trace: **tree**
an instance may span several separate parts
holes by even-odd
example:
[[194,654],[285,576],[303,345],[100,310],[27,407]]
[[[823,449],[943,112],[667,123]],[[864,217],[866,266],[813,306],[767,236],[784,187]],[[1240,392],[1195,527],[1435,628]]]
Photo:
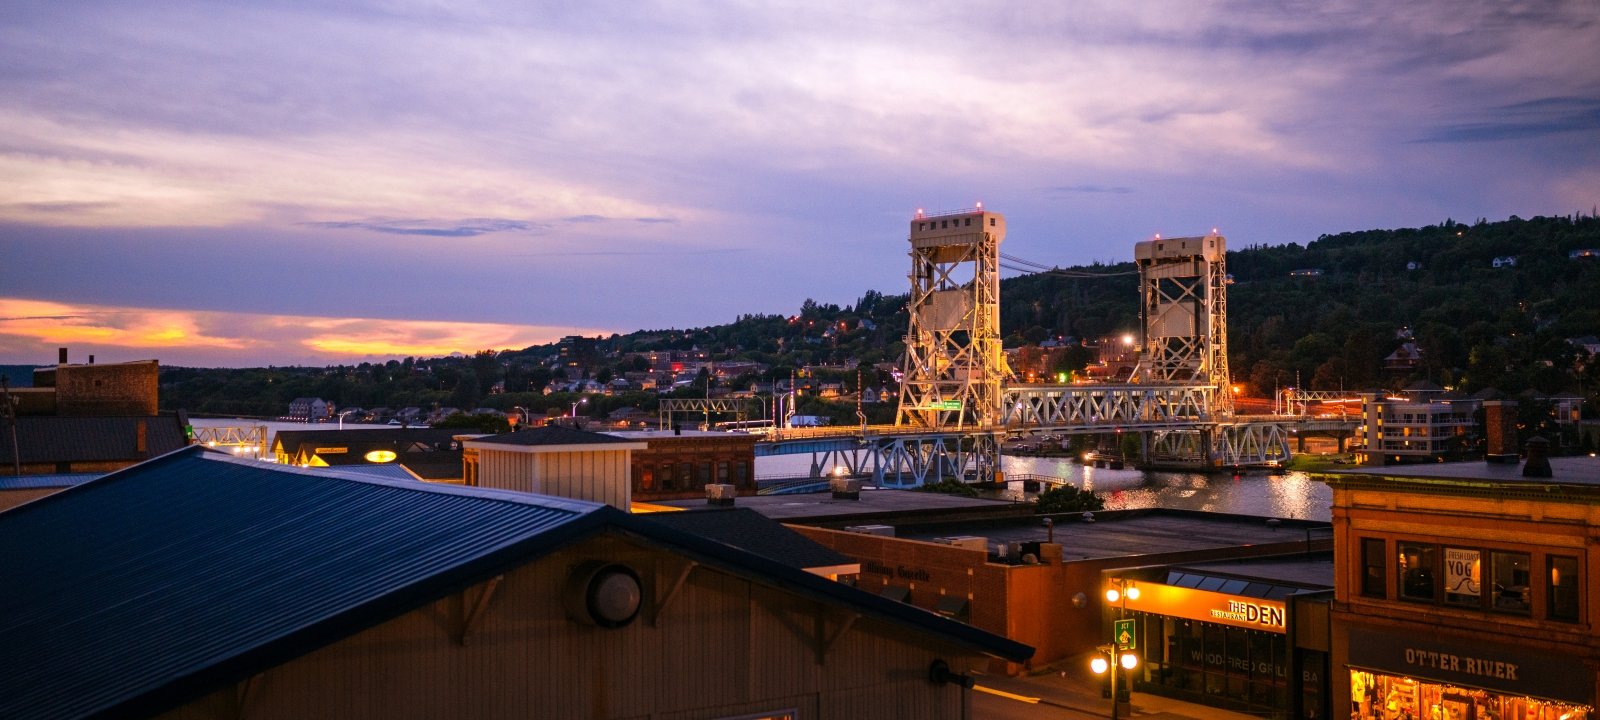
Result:
[[977,489],[954,478],[945,478],[935,483],[927,483],[917,488],[918,491],[925,492],[947,494],[977,498],[979,494]]
[[488,414],[477,414],[455,413],[432,425],[433,428],[446,428],[470,430],[487,433],[504,433],[510,430],[509,422],[504,417]]
[[1063,483],[1041,493],[1038,497],[1035,512],[1042,514],[1091,511],[1102,510],[1104,506],[1104,500],[1092,492],[1083,490],[1071,485]]

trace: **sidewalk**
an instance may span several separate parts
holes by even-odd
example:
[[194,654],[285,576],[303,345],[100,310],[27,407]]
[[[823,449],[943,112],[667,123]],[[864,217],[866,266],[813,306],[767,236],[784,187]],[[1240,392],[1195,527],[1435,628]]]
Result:
[[[993,675],[981,675],[976,678],[980,686],[1028,698],[1038,698],[1038,705],[1071,711],[1080,717],[1108,718],[1110,714],[1111,700],[1102,697],[1100,684],[1086,670],[1080,674],[1052,671],[1036,675],[1011,678]],[[1135,691],[1131,697],[1132,718],[1139,720],[1260,720],[1255,716]]]

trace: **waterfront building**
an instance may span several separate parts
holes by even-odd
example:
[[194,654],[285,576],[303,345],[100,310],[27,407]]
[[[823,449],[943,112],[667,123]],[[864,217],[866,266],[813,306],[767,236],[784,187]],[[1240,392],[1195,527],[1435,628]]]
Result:
[[1401,717],[1418,718],[1581,720],[1594,718],[1600,660],[1600,599],[1593,591],[1600,569],[1600,461],[1590,457],[1544,458],[1541,439],[1529,443],[1527,465],[1515,464],[1516,453],[1493,453],[1512,462],[1459,462],[1336,471],[1322,478],[1332,487],[1335,542],[1335,599],[1332,611],[1334,706],[1354,720]]
[[1368,393],[1362,393],[1362,424],[1357,427],[1353,449],[1358,464],[1373,465],[1408,462],[1433,462],[1448,458],[1463,458],[1476,451],[1475,414],[1482,403],[1472,398],[1448,397],[1424,389],[1412,393],[1410,397]]

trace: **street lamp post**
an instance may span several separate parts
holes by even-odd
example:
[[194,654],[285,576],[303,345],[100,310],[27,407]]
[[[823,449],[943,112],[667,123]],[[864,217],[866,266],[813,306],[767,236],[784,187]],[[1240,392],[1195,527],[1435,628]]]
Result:
[[1111,644],[1101,646],[1100,650],[1111,658],[1110,662],[1097,656],[1090,664],[1096,674],[1111,673],[1112,719],[1119,717],[1119,711],[1126,709],[1131,716],[1131,689],[1129,681],[1122,673],[1138,667],[1138,656],[1133,651],[1136,647],[1136,637],[1129,627],[1132,623],[1126,619],[1126,604],[1129,599],[1136,600],[1140,597],[1140,589],[1131,581],[1113,577],[1112,584],[1105,592],[1105,599],[1118,607],[1117,622],[1113,624],[1113,635]]
[[338,413],[338,429],[342,430],[343,421],[346,416],[355,411],[351,410],[346,410]]
[[583,404],[587,404],[588,399],[585,397],[579,400],[572,403],[569,417],[576,418],[576,409],[578,405]]
[[1138,666],[1138,658],[1133,652],[1119,653],[1118,643],[1114,643],[1097,646],[1097,654],[1091,661],[1091,669],[1098,675],[1110,674],[1111,691],[1113,702],[1110,716],[1113,720],[1117,720],[1120,716],[1119,712],[1121,704],[1118,698],[1119,685],[1118,676],[1125,670],[1131,670]]

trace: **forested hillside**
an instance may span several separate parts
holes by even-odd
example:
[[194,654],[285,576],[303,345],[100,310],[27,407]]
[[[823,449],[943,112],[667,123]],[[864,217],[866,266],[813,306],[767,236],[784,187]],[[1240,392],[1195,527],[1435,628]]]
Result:
[[[1600,218],[1573,215],[1463,224],[1452,221],[1417,229],[1377,230],[1325,235],[1305,246],[1233,247],[1229,255],[1229,337],[1232,374],[1261,396],[1288,384],[1321,389],[1399,386],[1421,379],[1469,392],[1492,386],[1506,393],[1580,390],[1590,396],[1600,384],[1600,363],[1584,362],[1584,352],[1570,340],[1600,333],[1600,257],[1569,257],[1575,250],[1600,248]],[[296,396],[318,396],[342,406],[556,407],[574,398],[539,392],[549,385],[590,378],[603,382],[649,367],[640,354],[688,350],[705,360],[749,359],[767,365],[769,371],[722,382],[727,386],[788,377],[800,367],[832,365],[821,373],[853,390],[858,365],[866,387],[884,386],[890,379],[872,366],[898,363],[903,350],[907,295],[869,291],[846,307],[808,300],[794,315],[742,315],[730,324],[699,328],[650,330],[598,339],[597,349],[606,360],[570,373],[549,363],[556,346],[344,367],[219,370],[168,368],[163,371],[162,405],[202,412],[277,415]],[[1089,339],[1138,330],[1137,278],[1130,263],[1069,268],[1075,278],[1049,271],[1002,281],[1002,330],[1008,348],[1053,339]],[[584,410],[597,415],[616,406],[654,407],[656,392],[639,392],[598,399]],[[1422,352],[1414,371],[1384,370],[1384,358],[1409,340]],[[1060,362],[1082,365],[1088,354],[1068,352]],[[704,394],[707,377],[680,395]],[[1496,258],[1515,257],[1515,266],[1494,267]],[[1318,276],[1291,276],[1291,270],[1321,270]],[[489,395],[499,382],[508,392]]]

